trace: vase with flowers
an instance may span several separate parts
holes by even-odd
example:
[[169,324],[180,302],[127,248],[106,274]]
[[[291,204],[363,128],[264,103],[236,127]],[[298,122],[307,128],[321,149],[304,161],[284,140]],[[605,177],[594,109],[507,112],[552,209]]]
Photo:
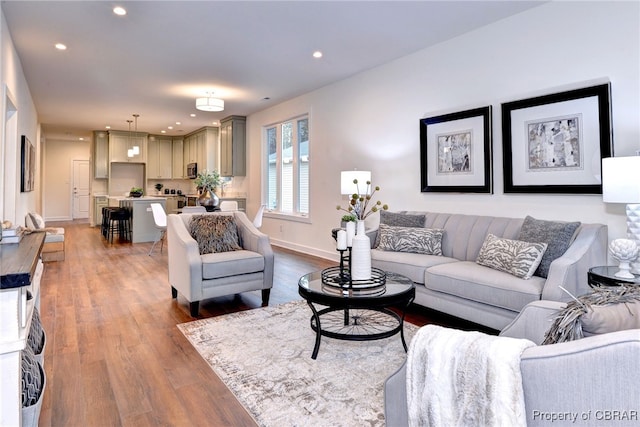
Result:
[[208,171],[206,169],[198,173],[198,174],[194,181],[195,184],[199,192],[198,203],[209,211],[214,210],[219,203],[219,199],[215,192],[216,188],[220,185],[221,181],[219,173],[217,170]]
[[365,231],[365,225],[364,220],[372,214],[380,210],[388,210],[388,205],[384,204],[378,200],[374,202],[373,197],[376,192],[380,190],[379,186],[372,187],[371,182],[367,181],[362,194],[360,188],[357,178],[353,182],[356,186],[356,192],[350,196],[348,208],[344,208],[338,204],[337,209],[344,211],[351,215],[355,216],[357,223],[355,235],[352,235],[353,232],[351,227],[347,227],[347,242],[351,243],[350,270],[352,280],[371,280],[371,245],[370,240]]

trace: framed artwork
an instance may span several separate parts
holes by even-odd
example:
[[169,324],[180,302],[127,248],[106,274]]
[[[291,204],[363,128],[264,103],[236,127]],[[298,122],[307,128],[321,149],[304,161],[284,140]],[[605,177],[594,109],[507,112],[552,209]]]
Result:
[[421,119],[420,124],[420,142],[421,192],[455,192],[492,193],[492,114],[491,106],[479,108]]
[[29,192],[34,190],[35,184],[35,177],[36,157],[35,148],[25,135],[22,135],[21,140],[21,192]]
[[611,117],[610,110],[610,83],[511,102],[502,104],[504,188],[505,193],[556,193],[579,194],[602,194],[601,173],[601,159],[612,155]]

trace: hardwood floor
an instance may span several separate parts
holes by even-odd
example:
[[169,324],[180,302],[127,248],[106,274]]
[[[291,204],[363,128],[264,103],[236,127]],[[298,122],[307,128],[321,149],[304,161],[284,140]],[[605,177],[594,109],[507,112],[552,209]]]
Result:
[[[160,253],[157,245],[152,257],[147,255],[152,244],[108,243],[102,238],[98,228],[89,227],[88,223],[67,222],[55,224],[65,227],[66,261],[46,263],[41,288],[41,319],[47,335],[45,358],[47,382],[39,426],[255,426],[254,421],[179,331],[175,325],[191,320],[188,303],[180,296],[174,301],[167,278],[167,252]],[[301,299],[297,292],[297,280],[302,274],[334,265],[330,261],[275,248],[274,286],[271,292],[270,306]],[[202,301],[200,308],[200,319],[260,307],[260,291]],[[465,328],[477,327],[420,307],[411,307],[406,320],[418,325],[434,323]]]

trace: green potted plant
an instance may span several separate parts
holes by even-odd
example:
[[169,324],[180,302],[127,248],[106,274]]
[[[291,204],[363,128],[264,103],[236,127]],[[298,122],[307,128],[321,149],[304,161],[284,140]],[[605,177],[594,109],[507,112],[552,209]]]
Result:
[[357,217],[354,215],[356,214],[346,214],[342,216],[341,221],[341,226],[342,228],[346,228],[346,224],[349,222],[357,222]]
[[158,193],[159,194],[161,194],[161,191],[163,187],[164,187],[162,183],[156,183],[155,186],[154,186]]
[[130,190],[129,195],[132,197],[137,198],[142,197],[143,193],[143,189],[139,187],[132,187]]
[[210,171],[206,170],[199,172],[195,180],[195,184],[200,191],[198,201],[200,205],[204,206],[209,210],[213,210],[219,203],[219,199],[215,192],[216,189],[221,183],[219,172],[215,169]]

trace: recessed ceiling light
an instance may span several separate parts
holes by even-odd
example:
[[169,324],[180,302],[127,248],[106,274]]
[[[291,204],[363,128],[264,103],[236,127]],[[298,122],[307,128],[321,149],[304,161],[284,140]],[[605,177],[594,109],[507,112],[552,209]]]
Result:
[[111,129],[111,126],[110,125],[106,125],[105,128],[107,129]]
[[191,113],[190,116],[191,117],[196,117],[196,114],[195,113]]
[[316,58],[322,58],[323,54],[321,51],[316,51],[314,52],[313,53],[313,57]]
[[84,138],[83,137],[79,137],[80,142],[81,141],[84,141]]
[[166,133],[166,130],[161,130],[161,133],[164,133],[162,134]]
[[171,130],[173,129],[173,126],[168,126],[168,129]]
[[174,124],[178,125],[181,125],[181,122],[178,121]]
[[67,46],[65,44],[61,43],[56,43],[55,46],[56,49],[61,50],[66,50],[67,48]]
[[113,13],[117,15],[122,16],[126,15],[127,12],[126,11],[123,7],[119,6],[115,6],[113,10]]

